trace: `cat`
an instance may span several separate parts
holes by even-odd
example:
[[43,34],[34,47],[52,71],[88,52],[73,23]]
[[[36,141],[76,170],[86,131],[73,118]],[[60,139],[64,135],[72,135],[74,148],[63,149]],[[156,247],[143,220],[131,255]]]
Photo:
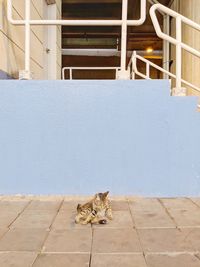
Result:
[[108,198],[109,191],[108,191],[104,193],[96,193],[92,200],[83,205],[79,204],[78,203],[77,210],[77,214],[75,220],[76,224],[89,224],[87,223],[96,224],[105,224],[107,223],[107,219],[112,220],[113,218],[112,210],[110,202]]

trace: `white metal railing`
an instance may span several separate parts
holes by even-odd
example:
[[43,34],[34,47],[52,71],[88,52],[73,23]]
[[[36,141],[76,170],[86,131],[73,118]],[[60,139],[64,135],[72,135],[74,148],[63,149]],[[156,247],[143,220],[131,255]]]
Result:
[[[171,76],[172,77],[175,78],[176,82],[176,87],[177,91],[182,89],[182,83],[183,83],[189,86],[198,91],[200,91],[198,87],[182,79],[182,49],[183,49],[192,54],[200,58],[200,51],[197,50],[188,45],[182,41],[182,23],[192,27],[192,28],[197,30],[200,31],[200,25],[191,20],[172,10],[160,4],[154,4],[150,9],[150,15],[156,32],[159,37],[164,40],[176,46],[176,70],[175,77]],[[170,36],[162,31],[156,14],[156,10],[163,14],[167,14],[167,15],[172,17],[175,18],[176,22],[176,36],[175,38]]]
[[[151,79],[151,71],[150,73],[151,68],[153,68],[161,72],[166,74],[170,77],[176,80],[177,78],[177,76],[152,62],[139,55],[138,55],[136,51],[134,51],[132,55],[131,59],[128,65],[128,69],[130,70],[131,74],[131,78],[133,79],[137,78],[134,76],[137,75],[142,78],[145,79]],[[184,84],[199,92],[200,92],[200,88],[192,84],[181,78],[181,85],[182,83]],[[145,63],[145,71],[144,73],[138,70],[138,62],[139,60]]]
[[69,79],[72,80],[73,78],[73,70],[115,70],[115,77],[117,80],[117,71],[120,70],[120,67],[63,67],[62,70],[62,79],[65,80],[66,78],[66,71],[70,72],[69,73]]
[[119,75],[123,79],[127,79],[128,72],[126,69],[126,61],[127,39],[127,26],[133,26],[142,25],[146,18],[146,0],[140,0],[140,18],[135,20],[127,20],[128,12],[128,0],[122,0],[122,20],[35,20],[31,19],[30,12],[31,0],[25,0],[25,20],[17,20],[13,19],[12,14],[12,0],[7,0],[7,14],[8,20],[11,24],[18,25],[25,25],[25,63],[24,78],[30,79],[31,74],[30,69],[30,34],[32,25],[57,25],[80,26],[121,26],[121,66]]

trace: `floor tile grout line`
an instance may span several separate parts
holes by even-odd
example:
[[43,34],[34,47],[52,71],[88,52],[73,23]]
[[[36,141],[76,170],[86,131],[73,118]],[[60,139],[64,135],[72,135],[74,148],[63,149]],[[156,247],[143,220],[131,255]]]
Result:
[[194,255],[200,262],[200,255],[197,253],[195,253]]
[[15,218],[8,226],[9,230],[11,226],[20,216],[21,214],[22,216],[22,214],[31,203],[32,201],[31,199],[27,204],[26,206],[25,204],[25,206],[18,214]]
[[91,226],[92,236],[91,245],[90,254],[89,263],[89,267],[91,267],[91,266],[92,261],[91,263],[92,259],[93,243],[94,231],[94,230]]
[[130,202],[128,200],[128,205],[130,214],[134,225],[135,225],[135,227],[133,227],[135,230],[137,235],[141,250],[141,252],[143,256],[146,266],[147,266],[147,264],[146,260],[145,255],[142,244],[139,234],[138,229],[136,228],[136,224],[134,219],[133,216],[130,206]]
[[175,228],[179,230],[178,224],[176,222],[175,218],[171,215],[169,211],[160,198],[158,198],[158,201],[163,208],[166,213],[172,221],[174,223],[175,227]]
[[61,208],[64,202],[64,198],[63,198],[60,204],[58,210],[57,208],[57,212],[56,212],[54,217],[53,218],[51,223],[49,227],[46,231],[47,231],[47,233],[41,246],[41,248],[38,252],[37,250],[37,255],[31,267],[33,267],[38,257],[42,254],[44,247],[44,245],[50,233],[52,228],[51,228]]
[[199,205],[194,201],[190,198],[189,197],[185,198],[187,199],[191,202],[197,207],[200,209],[200,205]]

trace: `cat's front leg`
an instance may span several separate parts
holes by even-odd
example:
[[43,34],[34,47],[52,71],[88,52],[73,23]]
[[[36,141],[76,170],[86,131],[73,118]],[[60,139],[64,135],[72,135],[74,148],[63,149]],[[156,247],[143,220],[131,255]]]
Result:
[[96,210],[92,210],[88,215],[86,219],[84,220],[82,224],[87,224],[92,222],[92,220],[93,222],[96,216],[97,218],[97,211]]
[[107,218],[110,220],[114,219],[113,218],[112,208],[111,210],[111,208],[108,208],[105,213]]

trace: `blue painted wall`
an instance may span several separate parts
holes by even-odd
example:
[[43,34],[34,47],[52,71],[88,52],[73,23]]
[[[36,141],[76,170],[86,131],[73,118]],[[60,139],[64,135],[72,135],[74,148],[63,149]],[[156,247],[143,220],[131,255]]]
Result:
[[95,192],[109,189],[114,194],[126,195],[124,194],[151,196],[183,196],[200,195],[200,113],[196,113],[197,101],[196,97],[169,97],[169,85],[167,81],[0,81],[0,194],[12,194],[16,193],[29,194],[91,194]]

